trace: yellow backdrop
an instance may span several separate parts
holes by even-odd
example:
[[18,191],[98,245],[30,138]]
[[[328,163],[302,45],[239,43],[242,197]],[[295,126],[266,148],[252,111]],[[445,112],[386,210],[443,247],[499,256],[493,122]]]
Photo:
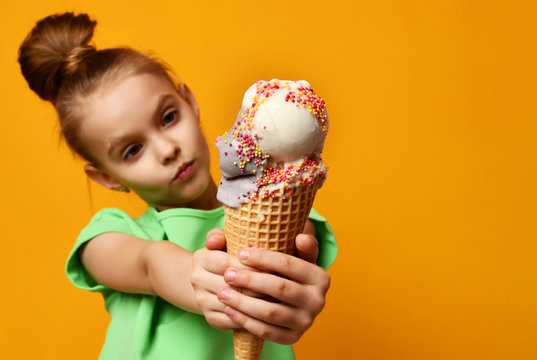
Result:
[[[328,181],[319,193],[314,206],[331,221],[339,239],[340,255],[331,270],[333,281],[326,309],[296,346],[298,359],[325,359],[331,357],[353,359],[536,359],[537,341],[536,197],[535,119],[536,49],[535,5],[500,1],[355,1],[139,1],[51,1],[2,1],[0,68],[2,151],[3,229],[7,229],[0,265],[2,281],[0,340],[4,359],[96,359],[108,321],[101,296],[73,288],[64,275],[63,265],[77,234],[94,212],[103,207],[121,207],[137,216],[145,205],[132,194],[122,194],[91,185],[94,203],[91,209],[82,161],[73,159],[64,144],[58,144],[56,119],[52,106],[39,100],[27,87],[16,62],[16,52],[21,41],[37,20],[52,13],[70,10],[87,12],[98,20],[95,42],[99,48],[122,45],[154,51],[169,63],[196,94],[202,110],[202,122],[210,143],[233,122],[243,91],[256,79],[308,79],[328,104],[332,125],[323,158],[330,165]],[[219,176],[214,145],[212,175]]]

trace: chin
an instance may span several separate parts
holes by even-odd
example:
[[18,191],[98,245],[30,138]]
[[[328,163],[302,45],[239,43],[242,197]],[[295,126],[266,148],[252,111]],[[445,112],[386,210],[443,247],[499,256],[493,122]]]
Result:
[[211,180],[210,173],[206,172],[200,172],[192,180],[188,185],[184,187],[182,192],[187,202],[190,202],[200,197],[206,191],[209,186]]

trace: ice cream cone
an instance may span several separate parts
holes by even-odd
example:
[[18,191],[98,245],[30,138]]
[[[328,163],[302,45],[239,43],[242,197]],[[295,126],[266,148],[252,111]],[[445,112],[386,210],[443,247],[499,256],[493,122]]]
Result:
[[[262,189],[254,200],[243,203],[237,208],[224,205],[225,211],[225,218],[224,229],[228,253],[235,256],[240,249],[249,246],[287,253],[294,254],[296,236],[302,232],[312,206],[316,192],[322,184],[322,178],[307,186],[303,185],[290,188],[281,187],[275,190],[270,191]],[[244,330],[235,330],[234,335],[234,342],[235,360],[258,360],[262,350],[264,340]]]

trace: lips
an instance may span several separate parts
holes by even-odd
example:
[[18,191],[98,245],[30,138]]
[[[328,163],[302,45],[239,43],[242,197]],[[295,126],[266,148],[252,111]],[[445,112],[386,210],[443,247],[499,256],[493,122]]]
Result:
[[177,171],[172,180],[172,182],[182,178],[191,172],[191,167],[194,162],[194,160],[187,162],[182,164]]

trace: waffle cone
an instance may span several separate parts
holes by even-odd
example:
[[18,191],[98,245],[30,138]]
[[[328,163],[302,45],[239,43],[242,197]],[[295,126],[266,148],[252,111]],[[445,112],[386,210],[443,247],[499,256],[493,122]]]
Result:
[[[249,246],[287,253],[294,254],[296,236],[302,232],[311,209],[316,192],[322,183],[322,179],[310,185],[272,191],[269,197],[267,192],[261,191],[256,199],[244,203],[238,208],[229,207],[224,205],[225,212],[224,229],[228,253],[235,256],[241,248]],[[244,330],[234,330],[234,346],[235,360],[254,360],[259,359],[263,346],[264,340]]]

